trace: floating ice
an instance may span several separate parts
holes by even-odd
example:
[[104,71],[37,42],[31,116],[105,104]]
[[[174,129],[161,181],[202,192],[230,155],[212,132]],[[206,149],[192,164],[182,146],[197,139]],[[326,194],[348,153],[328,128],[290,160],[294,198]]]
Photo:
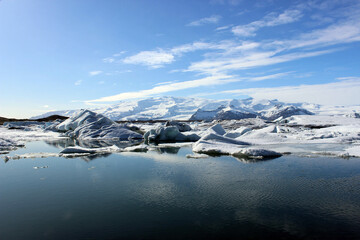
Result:
[[190,126],[188,124],[175,121],[167,121],[165,125],[166,126],[173,126],[177,127],[180,132],[192,131],[190,130],[192,130]]
[[114,145],[109,147],[93,148],[86,148],[78,146],[70,147],[65,148],[65,149],[60,152],[60,155],[71,154],[87,154],[104,153],[119,152],[121,151],[120,148]]
[[200,137],[199,136],[193,133],[192,134],[182,133],[180,132],[178,128],[174,126],[169,126],[171,127],[159,127],[155,129],[152,129],[144,134],[144,139],[146,144],[152,143],[171,142],[177,142],[196,141],[200,139]]
[[88,110],[83,110],[63,122],[56,127],[60,131],[66,131],[65,135],[74,138],[83,139],[114,139],[123,140],[142,139],[142,135],[135,132],[121,125],[116,123],[108,118],[101,115]]

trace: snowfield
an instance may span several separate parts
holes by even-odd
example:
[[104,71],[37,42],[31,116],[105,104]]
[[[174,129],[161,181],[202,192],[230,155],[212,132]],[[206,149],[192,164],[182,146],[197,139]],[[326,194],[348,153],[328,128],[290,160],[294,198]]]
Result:
[[[358,108],[324,107],[318,105],[304,104],[289,104],[281,103],[276,100],[264,100],[258,101],[253,99],[235,100],[205,100],[174,98],[166,98],[162,97],[145,100],[122,103],[110,108],[93,111],[87,110],[73,111],[73,115],[65,121],[55,121],[51,123],[25,122],[6,123],[0,127],[0,154],[5,154],[19,147],[23,147],[28,141],[70,139],[75,139],[79,142],[86,141],[86,145],[66,147],[56,156],[76,156],[111,153],[116,152],[144,152],[156,150],[160,147],[173,147],[190,146],[194,153],[188,157],[201,158],[207,155],[221,154],[230,155],[243,159],[264,159],[277,157],[283,154],[297,154],[303,156],[310,156],[323,155],[345,157],[360,157],[360,118],[358,118]],[[111,119],[131,119],[162,118],[176,119],[181,116],[188,119],[202,119],[206,121],[193,121],[179,122],[174,120],[166,122],[135,122],[120,124]],[[127,145],[119,145],[118,141],[126,141]],[[32,153],[18,158],[38,155]],[[110,141],[110,143],[98,144],[102,141]],[[38,156],[45,156],[48,153],[39,153]],[[13,157],[5,156],[4,159],[14,159]],[[106,115],[100,114],[101,110]]]

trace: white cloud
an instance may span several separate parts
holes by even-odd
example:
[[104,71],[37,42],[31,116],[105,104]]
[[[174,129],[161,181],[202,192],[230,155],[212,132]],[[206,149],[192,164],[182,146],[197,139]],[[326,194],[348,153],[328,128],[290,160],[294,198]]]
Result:
[[308,33],[301,34],[297,39],[289,41],[285,43],[289,49],[301,48],[306,47],[318,47],[347,43],[351,42],[360,41],[360,18],[357,20],[351,20],[331,25],[326,28],[322,29],[318,29]]
[[121,51],[121,52],[113,54],[113,57],[118,57],[126,53],[126,51]]
[[[230,76],[232,72],[246,69],[272,65],[305,58],[328,54],[341,49],[337,45],[351,42],[360,41],[360,33],[359,16],[354,16],[350,14],[345,16],[342,20],[332,24],[324,28],[316,29],[310,32],[299,34],[289,39],[275,40],[268,39],[259,42],[251,41],[239,41],[238,39],[224,40],[216,42],[206,42],[200,41],[181,45],[166,49],[158,49],[151,51],[143,51],[123,59],[123,63],[144,65],[153,68],[158,68],[170,63],[174,62],[176,58],[186,53],[196,51],[204,51],[203,60],[190,63],[189,67],[181,71],[203,74],[207,77],[191,81],[179,82],[165,82],[150,89],[123,93],[116,95],[93,100],[89,102],[115,101],[133,98],[139,98],[169,92],[203,86],[208,86],[222,84],[237,81],[260,81],[287,76],[290,72],[284,73],[280,73],[264,76],[247,78]],[[299,10],[287,10],[280,14],[269,14],[262,19],[249,24],[235,27],[238,31],[238,35],[254,35],[259,28],[279,25],[289,23],[296,21],[302,17],[302,12]],[[291,93],[292,89],[290,86],[289,90]],[[170,72],[178,71],[177,69]]]
[[103,58],[102,61],[105,63],[112,63],[116,61],[116,58],[121,56],[126,53],[126,51],[122,51],[114,54],[110,57]]
[[221,16],[217,15],[212,15],[212,16],[200,19],[192,22],[187,25],[188,26],[201,26],[206,24],[217,23],[221,18]]
[[219,49],[223,49],[228,48],[222,42],[214,44],[215,43],[197,42],[192,42],[194,43],[179,45],[167,50],[162,49],[158,49],[153,51],[143,51],[131,56],[125,58],[122,62],[129,64],[138,64],[148,66],[152,68],[158,68],[162,67],[166,64],[170,64],[174,61],[176,56],[180,56],[184,53],[200,50]]
[[[336,51],[341,50],[341,48],[333,48],[337,45],[360,41],[360,16],[352,17],[333,24],[325,28],[316,29],[310,32],[301,34],[290,39],[285,39],[280,41],[246,42],[238,43],[234,41],[229,42],[225,47],[223,52],[212,53],[208,58],[205,54],[205,59],[200,61],[191,63],[186,71],[193,71],[205,74],[212,74],[221,72],[225,73],[231,71],[240,70],[286,62],[308,57],[312,57],[330,53]],[[272,24],[289,21],[284,17],[270,22]],[[315,49],[327,47],[327,50],[318,51]]]
[[79,80],[75,82],[74,85],[77,85],[75,86],[81,85],[82,81],[83,80]]
[[228,25],[216,28],[215,31],[221,31],[226,30],[233,26],[232,24],[230,25]]
[[168,81],[166,82],[162,82],[154,84],[156,86],[162,85],[166,85],[171,84],[176,82],[178,81]]
[[216,74],[231,71],[247,69],[256,67],[265,66],[286,62],[304,58],[317,56],[329,53],[335,50],[322,50],[324,51],[302,52],[291,53],[279,55],[277,51],[261,51],[246,53],[234,57],[230,57],[226,58],[220,57],[215,60],[205,60],[198,62],[192,63],[186,71],[194,71],[199,72],[205,74]]
[[108,58],[104,58],[101,60],[105,63],[111,63],[115,62],[115,58],[111,57],[106,57]]
[[123,62],[129,64],[139,64],[151,67],[152,68],[157,68],[161,67],[165,64],[168,64],[174,61],[174,56],[170,53],[166,52],[160,49],[156,51],[144,51],[140,52],[137,54],[123,59]]
[[154,95],[160,94],[182,90],[192,88],[203,87],[226,84],[234,82],[245,81],[261,81],[269,79],[279,78],[287,75],[291,72],[287,72],[283,73],[279,73],[265,76],[257,77],[236,77],[238,76],[220,74],[207,77],[195,80],[180,82],[173,81],[158,83],[154,87],[150,89],[131,92],[127,92],[119,94],[113,96],[105,97],[98,99],[87,101],[85,102],[111,102],[130,99],[148,97]]
[[256,31],[261,28],[266,27],[276,26],[280,25],[294,22],[298,20],[302,17],[302,15],[301,11],[297,10],[287,10],[282,13],[277,15],[278,14],[273,13],[269,14],[266,16],[261,20],[255,21],[245,25],[239,25],[232,28],[232,31],[235,35],[247,37],[256,35]]
[[257,77],[253,77],[248,80],[248,81],[255,82],[267,80],[272,79],[281,78],[290,74],[292,72],[286,72],[284,73],[278,73],[270,75]]
[[47,105],[43,105],[43,108],[49,108],[51,106]]
[[140,98],[146,97],[158,94],[176,91],[192,88],[207,86],[224,84],[232,82],[239,81],[240,80],[233,77],[235,76],[225,75],[219,75],[221,74],[215,76],[211,76],[195,80],[180,82],[171,83],[158,86],[145,90],[130,92],[121,93],[113,96],[105,97],[98,99],[86,101],[87,102],[111,102],[129,99]]
[[93,71],[89,72],[90,77],[91,76],[95,76],[100,74],[104,72],[103,71],[97,70],[98,71]]
[[342,81],[330,83],[309,85],[289,86],[266,88],[254,88],[225,91],[220,93],[231,94],[248,95],[254,98],[269,99],[276,99],[287,102],[308,102],[329,105],[350,105],[359,104],[360,100],[360,77],[353,77],[349,78],[340,78]]

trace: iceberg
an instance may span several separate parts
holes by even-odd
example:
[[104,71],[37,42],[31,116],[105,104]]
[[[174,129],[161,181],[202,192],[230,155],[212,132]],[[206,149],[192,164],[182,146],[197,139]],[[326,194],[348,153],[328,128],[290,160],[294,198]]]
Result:
[[198,141],[194,144],[192,148],[193,152],[202,154],[215,155],[231,155],[235,157],[242,158],[252,158],[261,159],[272,158],[281,156],[281,154],[277,152],[270,150],[252,147],[249,143],[230,138],[212,133],[204,136]]
[[173,126],[166,127],[160,126],[155,129],[152,129],[146,132],[144,135],[145,144],[153,143],[170,142],[193,142],[199,140],[200,138],[197,134],[191,133],[193,134],[189,134],[181,133],[177,127]]
[[57,131],[65,132],[66,136],[79,139],[110,139],[125,140],[142,139],[142,135],[131,130],[124,126],[119,124],[100,114],[87,110],[83,110],[56,126]]
[[192,129],[188,124],[184,123],[183,123],[176,121],[170,120],[172,121],[167,121],[165,125],[166,126],[174,126],[178,128],[180,132],[182,132],[191,131]]

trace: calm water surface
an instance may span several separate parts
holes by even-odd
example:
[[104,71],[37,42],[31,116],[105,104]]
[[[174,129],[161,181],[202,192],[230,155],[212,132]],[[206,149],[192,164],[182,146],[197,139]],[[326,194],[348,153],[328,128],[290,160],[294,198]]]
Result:
[[[360,159],[353,158],[347,159],[322,157],[305,158],[288,155],[272,160],[248,163],[231,157],[223,157],[200,159],[188,159],[184,156],[192,152],[190,148],[183,148],[144,153],[126,153],[106,155],[96,158],[43,158],[12,160],[0,163],[0,239],[360,239]],[[56,144],[50,145],[43,142],[33,142],[11,154],[20,154],[28,152],[60,152]],[[42,166],[49,168],[33,169]]]

